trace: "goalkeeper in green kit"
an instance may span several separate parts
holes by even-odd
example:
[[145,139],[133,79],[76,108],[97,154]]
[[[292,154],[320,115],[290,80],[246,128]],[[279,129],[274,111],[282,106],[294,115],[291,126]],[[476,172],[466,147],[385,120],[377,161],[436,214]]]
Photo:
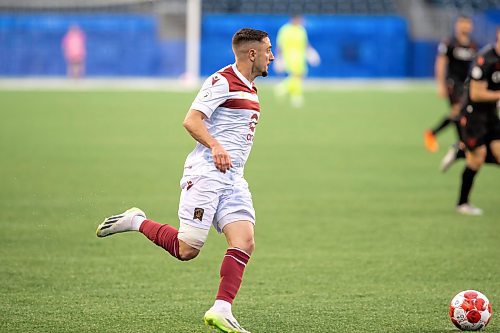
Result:
[[311,64],[312,66],[316,66],[320,64],[320,58],[316,50],[309,45],[308,36],[303,24],[303,18],[297,14],[286,24],[279,29],[277,39],[277,56],[275,62],[275,70],[278,72],[287,72],[287,78],[276,87],[276,94],[280,97],[289,96],[292,107],[300,108],[304,104],[303,89],[303,80],[307,73],[307,63]]

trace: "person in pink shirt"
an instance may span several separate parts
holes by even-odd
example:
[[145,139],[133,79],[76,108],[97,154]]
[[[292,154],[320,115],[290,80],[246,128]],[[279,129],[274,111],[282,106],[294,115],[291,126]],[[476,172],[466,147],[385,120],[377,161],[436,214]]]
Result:
[[85,68],[86,46],[86,37],[84,32],[76,25],[72,25],[67,32],[63,38],[62,43],[62,47],[64,55],[67,65],[67,73],[68,77],[74,78],[78,78],[84,75]]

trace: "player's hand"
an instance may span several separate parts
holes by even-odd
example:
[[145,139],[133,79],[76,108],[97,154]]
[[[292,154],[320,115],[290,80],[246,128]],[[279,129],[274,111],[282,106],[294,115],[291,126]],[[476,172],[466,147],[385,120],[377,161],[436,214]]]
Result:
[[439,84],[438,87],[438,93],[439,97],[444,98],[446,98],[448,94],[447,87],[445,85]]
[[313,47],[309,46],[308,45],[306,52],[306,59],[308,63],[312,66],[316,67],[320,65],[321,63],[321,59],[318,53]]
[[232,166],[232,164],[230,156],[224,148],[219,144],[216,144],[212,149],[212,155],[216,168],[223,173],[224,173],[229,170]]

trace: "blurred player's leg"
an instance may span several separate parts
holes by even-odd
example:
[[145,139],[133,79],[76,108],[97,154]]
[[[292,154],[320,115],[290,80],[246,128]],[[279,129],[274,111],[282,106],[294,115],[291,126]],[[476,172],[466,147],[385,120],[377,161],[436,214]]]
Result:
[[469,203],[469,196],[473,185],[474,179],[477,173],[484,162],[486,154],[486,147],[483,145],[478,147],[473,150],[466,153],[467,163],[462,175],[460,194],[459,200],[457,204],[457,212],[466,215],[482,215],[482,210],[474,206]]
[[452,118],[451,120],[449,116],[446,116],[440,121],[438,125],[431,130],[432,134],[435,136],[452,123]]
[[289,90],[291,101],[292,106],[296,108],[298,108],[302,107],[304,102],[303,91],[303,86],[302,77],[297,75],[294,75],[290,77],[289,82]]
[[441,162],[440,169],[442,172],[446,172],[453,164],[457,159],[466,157],[465,156],[465,152],[459,147],[459,143],[457,142],[451,146],[446,154],[443,158]]
[[439,146],[436,138],[432,130],[426,130],[424,133],[424,144],[426,149],[431,152],[437,152],[439,148]]
[[[447,153],[443,158],[441,162],[440,169],[442,172],[446,172],[457,160],[465,158],[465,151],[463,146],[459,141],[450,147]],[[491,164],[498,165],[499,163],[493,154],[492,150],[488,145],[484,164]]]

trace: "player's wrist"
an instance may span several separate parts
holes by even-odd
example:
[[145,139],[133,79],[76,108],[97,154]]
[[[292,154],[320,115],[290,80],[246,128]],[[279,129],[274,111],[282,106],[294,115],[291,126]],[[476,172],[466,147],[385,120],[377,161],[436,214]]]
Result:
[[214,139],[207,142],[209,148],[213,150],[213,149],[222,147],[218,141]]

